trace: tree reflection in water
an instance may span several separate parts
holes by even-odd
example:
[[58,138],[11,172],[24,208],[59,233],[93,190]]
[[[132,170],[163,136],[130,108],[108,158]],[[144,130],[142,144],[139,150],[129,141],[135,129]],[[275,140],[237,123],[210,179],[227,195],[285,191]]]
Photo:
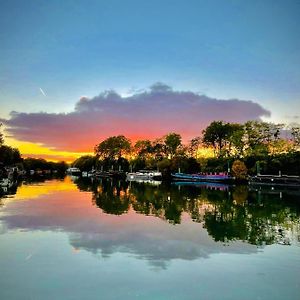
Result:
[[298,192],[289,194],[288,191],[257,190],[242,186],[231,187],[219,185],[191,185],[169,184],[154,185],[147,183],[143,183],[120,181],[114,181],[110,179],[102,179],[98,181],[93,181],[80,179],[75,182],[80,190],[93,192],[93,202],[106,213],[110,214],[121,215],[132,209],[141,214],[155,216],[174,224],[180,224],[183,213],[188,213],[193,221],[203,223],[203,226],[215,241],[228,242],[234,240],[241,240],[256,245],[279,243],[289,244],[289,233],[299,234],[299,225],[300,205]]

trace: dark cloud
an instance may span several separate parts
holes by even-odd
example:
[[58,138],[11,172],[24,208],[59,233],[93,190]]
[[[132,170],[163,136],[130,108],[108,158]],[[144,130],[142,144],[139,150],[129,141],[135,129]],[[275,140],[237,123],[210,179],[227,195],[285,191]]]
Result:
[[158,82],[145,91],[139,91],[129,97],[123,97],[114,91],[107,91],[93,98],[82,97],[76,104],[73,112],[62,114],[12,112],[9,120],[2,120],[8,128],[8,133],[13,135],[16,139],[41,143],[47,146],[62,150],[83,151],[91,150],[96,143],[111,135],[123,134],[134,140],[140,138],[154,138],[159,137],[169,132],[174,131],[182,134],[184,139],[187,140],[199,135],[204,128],[213,120],[221,120],[233,122],[242,122],[259,119],[263,116],[269,116],[271,113],[255,102],[235,99],[226,100],[216,99],[188,91],[173,91],[171,87]]

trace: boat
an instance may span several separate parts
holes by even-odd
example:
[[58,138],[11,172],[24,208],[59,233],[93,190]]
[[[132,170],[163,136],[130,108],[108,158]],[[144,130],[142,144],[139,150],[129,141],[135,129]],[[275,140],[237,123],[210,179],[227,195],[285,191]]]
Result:
[[82,173],[82,177],[89,178],[94,177],[95,176],[95,172],[93,171],[83,171]]
[[16,181],[11,180],[13,179],[7,178],[1,178],[0,181],[0,194],[4,193],[4,194],[9,192],[9,190],[13,188],[16,183]]
[[146,180],[161,180],[162,176],[162,173],[158,171],[146,170],[139,170],[141,171],[128,173],[126,175],[126,179],[129,181]]
[[66,172],[68,175],[76,176],[80,176],[81,174],[81,172],[79,168],[73,167],[71,167],[67,169]]
[[4,178],[0,179],[0,187],[9,188],[11,188],[13,185],[13,181],[8,178]]
[[300,176],[282,175],[281,174],[277,175],[264,175],[258,174],[260,175],[253,176],[249,178],[249,184],[252,185],[260,185],[279,186],[300,187]]
[[91,177],[109,178],[120,179],[124,179],[126,177],[126,173],[122,171],[117,171],[112,170],[108,171],[101,171],[89,172],[88,176]]
[[212,174],[194,174],[178,173],[174,173],[172,174],[171,175],[173,180],[177,181],[194,182],[211,182],[228,183],[233,182],[235,178],[226,173]]

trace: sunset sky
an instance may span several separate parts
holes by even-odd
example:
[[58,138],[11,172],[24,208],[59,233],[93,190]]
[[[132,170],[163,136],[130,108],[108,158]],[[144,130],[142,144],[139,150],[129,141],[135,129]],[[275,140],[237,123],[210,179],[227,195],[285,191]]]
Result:
[[123,134],[133,139],[159,137],[171,131],[181,133],[186,141],[199,134],[213,120],[244,122],[250,119],[258,119],[289,124],[300,121],[300,2],[295,0],[278,1],[274,0],[244,1],[159,0],[143,1],[120,0],[98,1],[28,1],[0,0],[0,120],[5,126],[6,144],[18,147],[24,155],[56,160],[64,159],[70,161],[79,155],[93,151],[94,145],[110,135]]

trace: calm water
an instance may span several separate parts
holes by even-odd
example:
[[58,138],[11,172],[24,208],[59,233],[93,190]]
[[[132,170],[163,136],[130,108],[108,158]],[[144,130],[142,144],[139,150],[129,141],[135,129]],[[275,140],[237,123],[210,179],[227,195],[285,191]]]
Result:
[[36,183],[22,183],[14,194],[0,199],[0,299],[106,299],[289,299],[300,299],[300,191],[252,190],[247,187],[237,187],[194,185],[160,185],[105,181],[101,182],[76,181],[67,178]]

